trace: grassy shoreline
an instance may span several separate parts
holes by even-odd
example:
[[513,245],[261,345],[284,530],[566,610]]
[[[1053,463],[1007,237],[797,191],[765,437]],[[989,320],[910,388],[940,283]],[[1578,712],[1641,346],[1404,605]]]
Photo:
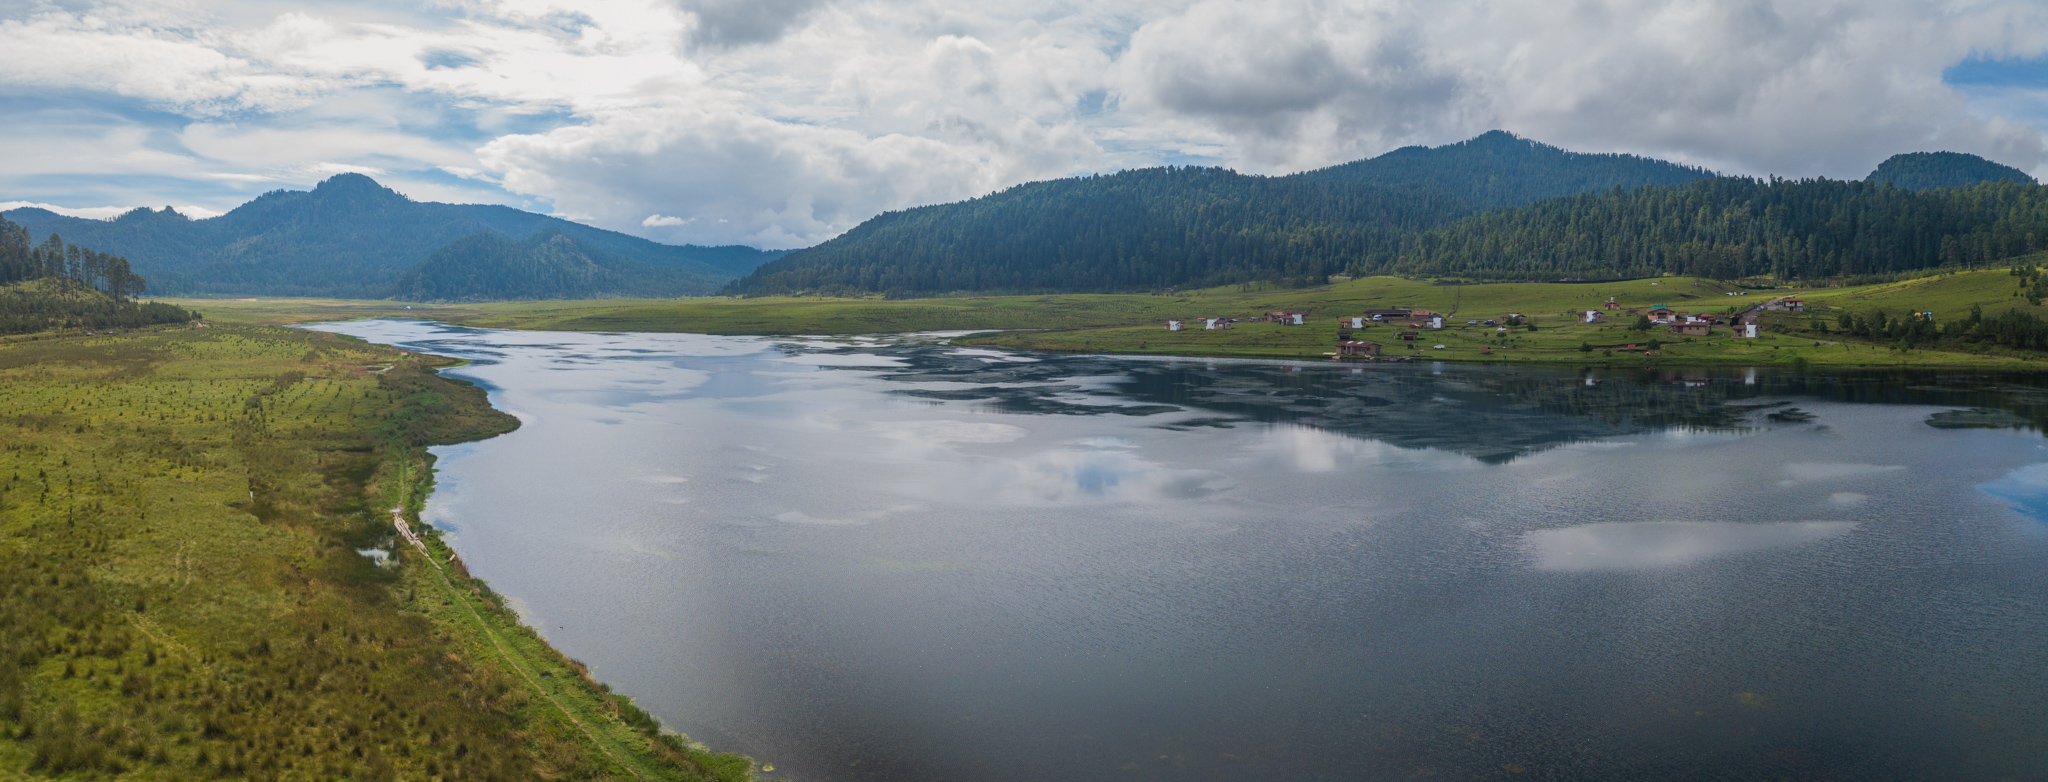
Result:
[[[0,340],[0,777],[147,779],[490,779],[745,780],[754,764],[661,732],[656,722],[548,645],[455,560],[438,567],[393,537],[392,507],[414,519],[432,483],[431,445],[490,437],[517,424],[489,406],[482,390],[435,372],[454,362],[320,332],[218,323],[206,328],[156,328],[93,336],[45,334]],[[431,531],[426,543],[436,561],[452,556]],[[375,564],[357,550],[385,551],[389,565]]]

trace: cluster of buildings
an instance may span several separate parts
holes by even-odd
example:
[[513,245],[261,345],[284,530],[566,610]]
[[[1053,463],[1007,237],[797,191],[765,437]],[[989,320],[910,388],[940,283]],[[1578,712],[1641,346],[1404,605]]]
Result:
[[[1372,326],[1387,325],[1399,328],[1393,339],[1415,346],[1426,329],[1445,329],[1446,315],[1415,308],[1366,309],[1361,314],[1338,317],[1335,350],[1327,354],[1335,361],[1409,360],[1407,356],[1383,357],[1384,344],[1354,338],[1355,332]],[[1696,313],[1674,310],[1665,305],[1654,305],[1646,311],[1627,310],[1630,319],[1641,312],[1652,324],[1664,327],[1670,333],[1685,336],[1710,336],[1714,327],[1729,327],[1736,338],[1755,338],[1761,335],[1757,317],[1766,312],[1805,313],[1805,302],[1790,297],[1772,300],[1730,319],[1715,313]],[[1310,313],[1299,311],[1272,311],[1253,318],[1212,317],[1166,321],[1166,330],[1228,330],[1235,324],[1251,321],[1292,326],[1310,326]],[[1624,309],[1614,297],[1609,297],[1599,309],[1583,310],[1577,319],[1589,324],[1608,322],[1610,314]],[[1467,321],[1466,325],[1496,326],[1504,330],[1522,316],[1512,313],[1499,320]]]

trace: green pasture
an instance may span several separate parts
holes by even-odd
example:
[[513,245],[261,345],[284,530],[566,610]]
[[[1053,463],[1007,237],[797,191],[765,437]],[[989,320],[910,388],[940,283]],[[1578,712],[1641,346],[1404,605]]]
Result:
[[420,317],[485,327],[557,330],[676,331],[727,334],[846,334],[914,331],[1129,326],[1205,316],[1246,316],[1273,310],[1305,310],[1326,318],[1369,307],[1410,306],[1486,318],[1512,311],[1557,313],[1600,306],[1610,295],[1632,306],[1659,304],[1724,307],[1747,300],[1722,295],[1733,289],[1716,282],[1681,277],[1598,284],[1519,283],[1453,286],[1391,277],[1371,277],[1316,288],[1255,291],[1220,288],[1165,294],[1073,294],[916,299],[779,297],[747,298],[714,297],[667,300],[605,300],[443,304],[317,299],[166,299],[220,322],[266,325],[375,317]]
[[[548,647],[453,562],[447,577],[394,539],[390,509],[404,504],[414,514],[432,473],[422,446],[503,432],[516,422],[487,406],[480,391],[430,372],[434,360],[321,332],[215,325],[136,330],[115,336],[42,334],[0,340],[0,778],[314,780],[745,779],[751,763],[662,735],[650,719]],[[547,692],[522,673],[535,670],[577,671],[545,679]],[[385,550],[392,564],[378,565],[357,550]]]
[[[1974,304],[1992,313],[2015,307],[2039,309],[2014,296],[2018,278],[1998,269],[1936,274],[1895,283],[1833,288],[1747,287],[1701,278],[1673,277],[1597,283],[1511,283],[1454,285],[1391,277],[1362,278],[1314,288],[1253,290],[1230,287],[1169,293],[959,297],[901,300],[874,298],[727,298],[518,302],[462,305],[326,300],[264,299],[173,300],[221,322],[267,324],[366,317],[418,317],[483,327],[553,330],[695,332],[721,334],[852,334],[951,330],[989,332],[962,339],[964,343],[1035,350],[1317,360],[1334,349],[1338,319],[1367,309],[1406,307],[1445,313],[1452,328],[1423,334],[1419,350],[1390,350],[1432,360],[1555,363],[1805,363],[1833,366],[1972,366],[2033,368],[2031,356],[2008,352],[1901,351],[1813,328],[1845,311],[1864,315],[1882,309],[1892,316],[1932,309],[1939,319],[1961,319]],[[1761,340],[1735,340],[1725,328],[1695,339],[1628,330],[1636,314],[1658,304],[1693,312],[1733,313],[1788,294],[1809,301],[1813,313],[1770,316],[1765,325],[1780,326]],[[1164,321],[1216,317],[1253,318],[1274,310],[1308,311],[1311,325],[1296,327],[1246,322],[1228,330],[1166,332]],[[1506,332],[1465,323],[1505,317],[1519,313],[1539,330]],[[1395,345],[1394,328],[1382,326],[1364,329],[1355,338]],[[1579,314],[1598,309],[1613,322],[1586,325]],[[1651,338],[1660,341],[1658,356],[1643,356]],[[1612,313],[1603,308],[1610,296],[1623,308]]]

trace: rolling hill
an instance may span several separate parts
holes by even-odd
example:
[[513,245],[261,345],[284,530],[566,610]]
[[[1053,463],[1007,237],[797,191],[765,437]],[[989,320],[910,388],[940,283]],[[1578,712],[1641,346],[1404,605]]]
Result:
[[748,295],[1123,292],[1255,282],[1297,286],[1322,283],[1332,275],[1400,274],[1475,280],[1613,279],[1675,274],[1728,278],[1762,275],[1799,279],[1888,274],[1940,266],[1969,266],[2048,249],[2048,192],[2020,171],[1969,154],[1917,153],[1892,157],[1864,182],[1738,178],[1635,156],[1574,153],[1496,131],[1457,144],[1400,149],[1368,160],[1282,177],[1247,176],[1220,169],[1151,169],[1027,184],[974,200],[885,214],[819,246],[794,252],[733,283],[726,291]]
[[1253,280],[1319,281],[1368,259],[1397,253],[1405,238],[1484,211],[1582,191],[1688,183],[1714,175],[1704,170],[1634,156],[1578,154],[1495,131],[1467,141],[1435,148],[1408,147],[1372,159],[1290,176],[1250,176],[1219,168],[1156,168],[1025,184],[977,199],[883,214],[832,240],[770,262],[727,289],[743,294],[835,293],[938,294],[954,292],[1108,292],[1225,284]]
[[2034,184],[2036,180],[2019,169],[1997,163],[1975,155],[1951,152],[1919,152],[1895,155],[1882,163],[1864,180],[1872,183],[1889,182],[1895,186],[1917,191],[1947,187],[1965,187],[1987,182],[2005,181]]
[[[124,257],[151,282],[151,293],[376,297],[388,294],[401,276],[437,251],[480,231],[520,241],[545,233],[559,234],[616,262],[648,267],[617,279],[637,282],[624,288],[577,295],[677,295],[658,291],[707,293],[780,254],[747,247],[673,246],[502,206],[415,202],[360,174],[344,174],[327,179],[311,191],[271,191],[219,217],[195,220],[171,210],[136,209],[112,220],[80,219],[32,208],[9,211],[4,216],[26,227],[38,242],[52,234]],[[480,291],[465,291],[456,298],[474,298]]]

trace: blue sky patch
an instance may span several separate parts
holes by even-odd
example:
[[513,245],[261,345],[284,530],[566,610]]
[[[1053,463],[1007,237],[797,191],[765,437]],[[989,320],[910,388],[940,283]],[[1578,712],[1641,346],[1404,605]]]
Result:
[[1989,59],[1973,57],[1943,70],[1943,82],[1958,87],[2024,88],[2048,88],[2048,56],[2028,59]]

